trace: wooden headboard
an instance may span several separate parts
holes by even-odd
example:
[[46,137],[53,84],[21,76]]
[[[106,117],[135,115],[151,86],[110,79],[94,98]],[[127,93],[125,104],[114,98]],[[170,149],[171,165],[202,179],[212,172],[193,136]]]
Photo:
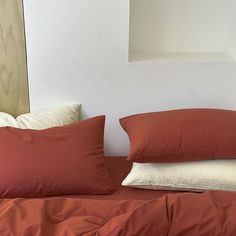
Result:
[[25,32],[24,28],[23,5],[22,0],[0,0],[0,112],[6,112],[16,116],[20,114],[25,113],[29,111],[29,96],[28,92],[27,71],[26,53]]

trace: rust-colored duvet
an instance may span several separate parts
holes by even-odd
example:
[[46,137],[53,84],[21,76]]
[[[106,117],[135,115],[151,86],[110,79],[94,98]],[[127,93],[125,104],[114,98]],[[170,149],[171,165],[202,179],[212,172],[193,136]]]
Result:
[[149,200],[99,200],[72,198],[25,199],[0,200],[0,236],[7,236],[76,236],[82,235],[87,236],[158,236],[236,236],[236,193],[224,192],[207,192],[202,194],[183,193],[179,194],[168,194],[160,198]]
[[131,168],[131,164],[126,162],[124,158],[114,158],[107,159],[107,164],[117,189],[116,193],[112,195],[88,195],[52,197],[43,199],[12,199],[0,200],[0,236],[78,236],[82,235],[87,236],[236,236],[236,193],[230,192],[207,192],[202,194],[190,193],[183,193],[135,189],[119,186]]

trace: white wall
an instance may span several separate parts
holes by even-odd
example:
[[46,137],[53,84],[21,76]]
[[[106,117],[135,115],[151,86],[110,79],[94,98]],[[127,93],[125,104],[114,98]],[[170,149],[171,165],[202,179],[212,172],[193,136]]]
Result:
[[88,117],[101,114],[107,114],[106,137],[106,154],[111,155],[123,155],[127,154],[129,147],[128,139],[120,127],[118,118],[133,113],[188,107],[212,107],[236,109],[236,64],[231,62],[217,63],[128,63],[129,9],[129,2],[125,0],[40,0],[25,0],[25,10],[27,41],[31,111],[38,110],[76,101],[82,103],[83,116]]
[[228,0],[228,2],[227,6],[228,10],[227,29],[227,36],[228,34],[227,42],[228,40],[227,45],[228,45],[227,50],[226,50],[229,55],[235,60],[236,60],[236,13],[235,15],[236,9],[236,1],[234,0]]
[[226,49],[225,18],[227,17],[226,6],[226,0],[147,0],[131,0],[130,35],[130,50],[132,53],[137,52],[143,52],[147,53],[160,52],[222,52]]

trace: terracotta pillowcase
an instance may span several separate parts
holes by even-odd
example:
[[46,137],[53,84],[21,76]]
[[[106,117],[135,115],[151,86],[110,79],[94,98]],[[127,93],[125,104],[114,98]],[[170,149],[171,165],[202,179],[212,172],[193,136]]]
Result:
[[209,160],[216,159],[236,159],[236,111],[213,109],[184,109],[182,110],[177,110],[139,114],[126,117],[120,119],[120,123],[129,136],[131,147],[130,153],[128,157],[129,161],[144,163],[157,162],[161,163],[189,161]]
[[25,130],[16,128],[4,127],[0,128],[0,197],[4,198],[19,197],[41,197],[55,195],[88,194],[108,194],[113,192],[113,184],[105,165],[103,146],[105,116],[99,116],[69,125],[41,130]]

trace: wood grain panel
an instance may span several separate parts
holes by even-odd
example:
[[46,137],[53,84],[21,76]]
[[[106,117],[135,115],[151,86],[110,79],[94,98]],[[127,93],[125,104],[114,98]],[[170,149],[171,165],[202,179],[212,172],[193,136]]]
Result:
[[25,39],[24,29],[23,6],[22,0],[0,0],[0,111],[7,112],[15,116],[29,111],[29,97],[28,93],[27,70],[26,54]]

